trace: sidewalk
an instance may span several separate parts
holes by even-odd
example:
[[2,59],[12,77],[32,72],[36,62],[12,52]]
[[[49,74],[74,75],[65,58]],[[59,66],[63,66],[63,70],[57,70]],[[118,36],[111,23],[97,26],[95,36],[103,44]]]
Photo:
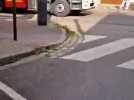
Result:
[[9,57],[18,55],[26,53],[31,51],[37,48],[49,46],[50,45],[62,43],[66,38],[66,34],[58,26],[53,24],[54,23],[50,23],[46,26],[38,26],[36,22],[37,21],[18,20],[18,25],[17,23],[18,29],[18,41],[13,41],[12,22],[13,21],[0,20],[0,59],[7,58]]

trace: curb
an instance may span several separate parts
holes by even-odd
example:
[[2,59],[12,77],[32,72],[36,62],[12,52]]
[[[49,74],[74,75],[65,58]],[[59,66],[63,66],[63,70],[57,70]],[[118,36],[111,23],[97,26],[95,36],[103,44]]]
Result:
[[69,29],[68,28],[67,26],[60,26],[67,32],[65,33],[69,33],[66,35],[68,35],[66,40],[61,44],[57,46],[56,45],[53,49],[53,46],[50,50],[50,52],[49,50],[47,56],[51,58],[54,58],[59,57],[71,51],[81,43],[81,42],[84,38],[82,34],[78,33],[76,33],[76,32]]
[[24,52],[15,53],[11,55],[4,56],[0,58],[0,66],[3,66],[8,64],[15,63],[15,62],[23,59],[24,58],[29,57],[33,55],[38,55],[43,52],[46,52],[49,48],[51,45],[59,45],[57,44],[61,43],[66,40],[67,37],[66,36],[65,30],[64,32],[60,27],[53,23],[57,28],[58,30],[59,28],[59,33],[60,31],[63,35],[64,33],[64,38],[60,37],[63,39],[58,40],[58,42],[51,44],[47,46],[43,46],[43,45],[39,47],[35,48],[30,49],[32,50],[27,50]]
[[39,58],[43,56],[48,57],[52,57],[52,58],[63,55],[64,54],[67,52],[68,52],[78,45],[82,40],[82,38],[79,38],[82,36],[79,34],[77,34],[73,31],[69,30],[66,26],[62,26],[58,24],[56,24],[57,26],[61,28],[62,32],[64,32],[66,34],[66,38],[65,40],[60,42],[60,43],[47,46],[43,47],[36,48],[28,52],[23,53],[14,55],[12,56],[5,57],[0,59],[0,70],[4,70],[9,68],[17,64],[23,63],[27,61],[23,60],[31,57],[34,56],[37,56],[34,58]]

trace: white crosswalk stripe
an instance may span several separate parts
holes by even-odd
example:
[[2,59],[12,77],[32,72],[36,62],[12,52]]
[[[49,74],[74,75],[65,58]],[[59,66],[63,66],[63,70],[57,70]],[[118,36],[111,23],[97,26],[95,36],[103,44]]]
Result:
[[103,45],[99,46],[89,49],[74,53],[70,55],[64,56],[63,55],[62,59],[66,59],[80,61],[86,62],[90,61],[106,56],[120,51],[134,46],[134,39],[132,38],[127,38],[125,39],[117,40]]
[[[0,90],[4,92],[14,100],[27,100],[27,99],[23,97],[11,88],[2,82],[0,82]],[[1,100],[1,99],[0,98],[0,100]]]
[[84,39],[82,43],[92,42],[93,41],[106,38],[108,37],[106,36],[99,35],[101,36],[95,35],[85,35]]
[[133,69],[134,71],[134,59],[132,60],[131,60],[119,65],[117,65],[117,67],[129,69]]

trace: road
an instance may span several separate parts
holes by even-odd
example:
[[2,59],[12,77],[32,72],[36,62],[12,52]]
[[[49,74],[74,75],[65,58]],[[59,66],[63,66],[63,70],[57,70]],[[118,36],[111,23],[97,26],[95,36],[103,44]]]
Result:
[[[16,93],[24,99],[29,100],[134,100],[134,52],[134,20],[133,16],[130,16],[119,14],[114,13],[109,15],[103,19],[93,27],[85,32],[85,38],[83,42],[77,46],[74,50],[67,54],[57,58],[45,58],[43,57],[37,60],[18,65],[12,68],[6,70],[0,71],[0,81],[6,85],[6,87],[9,87]],[[1,100],[16,100],[17,96],[12,97],[8,93],[7,93],[0,88],[0,96]]]

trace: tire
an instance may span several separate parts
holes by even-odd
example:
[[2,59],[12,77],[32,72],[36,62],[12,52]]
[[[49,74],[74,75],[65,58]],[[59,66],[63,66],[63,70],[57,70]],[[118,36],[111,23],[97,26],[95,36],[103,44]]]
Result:
[[37,0],[38,2],[38,25],[47,25],[47,1],[45,0]]
[[57,0],[52,4],[51,13],[54,14],[56,16],[63,17],[67,16],[70,12],[70,7],[67,1],[65,0]]

